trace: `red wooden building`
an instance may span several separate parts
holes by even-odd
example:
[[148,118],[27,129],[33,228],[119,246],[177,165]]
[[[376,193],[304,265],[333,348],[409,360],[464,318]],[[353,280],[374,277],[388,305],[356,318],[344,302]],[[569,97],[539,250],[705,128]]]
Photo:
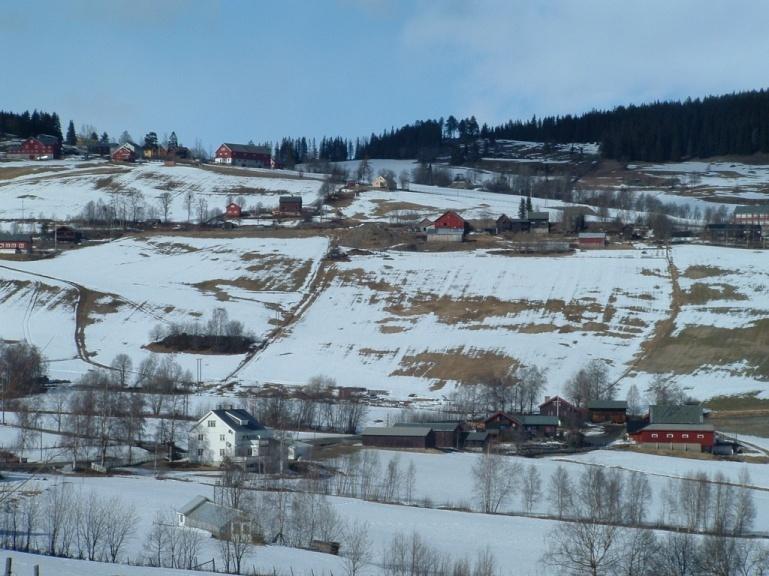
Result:
[[559,396],[546,397],[545,401],[539,407],[539,413],[543,415],[554,416],[558,417],[563,420],[570,420],[584,417],[585,411],[578,408],[573,404],[567,400]]
[[241,206],[233,202],[232,202],[227,205],[226,210],[226,218],[231,219],[241,219],[242,210]]
[[665,449],[694,451],[711,450],[715,442],[715,431],[713,425],[705,424],[652,424],[642,429],[634,436],[637,442],[643,446],[658,449]]
[[224,143],[216,150],[215,157],[215,163],[237,166],[262,167],[271,167],[271,149],[267,146],[258,146],[251,144],[244,145],[242,144]]
[[111,155],[112,161],[119,162],[135,162],[137,158],[137,148],[133,145],[129,143],[125,143],[117,148]]
[[61,154],[61,144],[56,136],[40,135],[37,137],[31,137],[26,139],[21,145],[19,149],[19,153],[31,159],[37,160],[42,159],[50,159],[59,158]]
[[485,430],[498,430],[503,437],[510,437],[510,432],[521,432],[525,433],[529,436],[552,436],[556,435],[560,424],[559,418],[553,416],[537,414],[511,414],[499,411],[486,418],[484,422],[484,426]]
[[578,243],[580,248],[585,249],[605,248],[607,241],[606,232],[586,232],[584,233],[580,233],[578,237]]
[[30,253],[32,249],[32,239],[28,237],[19,238],[15,237],[13,238],[6,238],[0,239],[0,252],[7,253],[14,253],[18,254],[23,253]]
[[279,206],[278,210],[281,215],[301,215],[302,211],[302,196],[281,196],[279,199]]
[[433,222],[435,229],[447,229],[460,230],[464,231],[466,225],[465,220],[454,211],[447,211]]

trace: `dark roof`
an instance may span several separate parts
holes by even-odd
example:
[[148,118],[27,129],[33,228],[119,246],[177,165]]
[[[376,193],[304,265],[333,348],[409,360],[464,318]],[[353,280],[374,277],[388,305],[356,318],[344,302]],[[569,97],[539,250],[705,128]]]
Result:
[[49,145],[55,145],[59,144],[59,140],[56,136],[41,134],[35,138],[44,144]]
[[227,146],[230,150],[234,152],[251,153],[257,153],[271,155],[271,149],[266,146],[258,146],[250,144],[244,144],[224,143],[224,146]]
[[642,429],[649,431],[691,431],[698,432],[715,431],[714,426],[709,424],[652,424]]
[[735,214],[769,214],[769,205],[754,205],[750,206],[737,206],[734,211]]
[[653,424],[703,424],[703,410],[701,405],[653,405],[649,407],[650,423]]
[[29,236],[7,236],[0,233],[0,241],[5,242],[31,242],[33,237]]
[[441,432],[448,431],[454,431],[461,426],[461,422],[455,421],[450,421],[446,422],[425,422],[403,423],[399,423],[395,424],[395,427],[428,427],[435,431]]
[[490,432],[486,431],[474,431],[468,433],[465,438],[466,442],[478,441],[483,442],[481,441],[486,441],[489,436],[491,436]]
[[300,202],[302,201],[302,197],[300,196],[281,196],[279,199],[280,202]]
[[266,427],[260,423],[247,411],[243,409],[217,409],[211,411],[221,419],[230,427],[236,431],[245,431],[266,430]]
[[627,401],[607,400],[597,400],[595,401],[588,402],[587,407],[590,410],[627,410]]
[[549,221],[549,213],[547,212],[529,212],[528,215],[528,219],[531,220],[540,220]]
[[554,401],[559,401],[561,405],[566,405],[572,408],[575,408],[574,404],[570,402],[564,398],[556,395],[557,396],[550,397],[540,404],[540,408],[547,405],[556,402]]
[[522,415],[521,417],[523,421],[523,426],[559,426],[559,421],[558,417],[554,416],[542,415]]
[[390,436],[421,437],[427,436],[432,430],[429,426],[395,426],[391,427],[369,427],[365,429],[362,434],[364,436]]

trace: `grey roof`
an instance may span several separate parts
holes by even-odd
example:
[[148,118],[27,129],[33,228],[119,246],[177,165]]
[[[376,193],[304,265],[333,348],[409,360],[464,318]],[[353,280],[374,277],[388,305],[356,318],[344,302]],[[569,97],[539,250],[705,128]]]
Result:
[[652,424],[646,427],[642,430],[655,431],[692,431],[696,432],[715,431],[714,426],[709,424]]
[[544,220],[549,221],[549,213],[547,212],[529,212],[528,215],[528,219],[531,220]]
[[395,436],[418,437],[423,437],[428,435],[433,430],[429,427],[423,426],[396,426],[392,427],[369,427],[365,429],[362,434],[364,436]]
[[590,410],[627,410],[627,401],[605,400],[597,400],[595,401],[588,402],[587,407]]
[[251,153],[257,153],[271,155],[271,149],[266,146],[258,146],[250,144],[244,144],[224,143],[230,150],[234,152]]
[[474,431],[468,433],[465,438],[465,442],[471,441],[469,442],[476,441],[485,441],[491,434],[487,431]]
[[35,138],[44,144],[49,145],[55,145],[60,143],[58,137],[52,135],[40,134]]
[[734,211],[735,214],[769,214],[769,205],[754,205],[750,206],[737,206]]
[[554,416],[542,415],[523,415],[522,418],[524,426],[559,426],[559,421],[558,417]]
[[653,405],[649,407],[650,421],[651,424],[703,424],[703,410],[701,405]]
[[201,496],[197,496],[190,502],[178,511],[192,521],[220,529],[226,527],[226,525],[241,514],[237,510],[216,504],[206,498]]
[[289,195],[287,196],[282,196],[278,199],[282,202],[300,202],[301,204],[302,198],[302,197],[298,195]]
[[582,232],[584,233],[579,233],[578,237],[581,239],[597,239],[606,238],[606,232]]
[[185,505],[178,509],[178,512],[186,516],[190,514],[194,510],[203,504],[209,501],[206,497],[202,496],[196,496]]
[[221,419],[231,428],[237,432],[260,431],[267,431],[267,428],[260,423],[247,411],[243,409],[217,409],[211,411]]
[[394,427],[428,427],[435,431],[454,431],[461,426],[461,423],[457,421],[450,421],[448,422],[424,422],[402,423],[396,423]]

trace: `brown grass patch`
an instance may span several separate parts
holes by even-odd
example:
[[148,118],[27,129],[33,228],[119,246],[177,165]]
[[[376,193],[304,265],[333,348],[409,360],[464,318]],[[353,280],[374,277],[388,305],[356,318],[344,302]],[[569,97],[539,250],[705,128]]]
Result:
[[157,242],[152,241],[147,242],[158,251],[163,254],[186,253],[192,253],[200,251],[200,249],[183,243],[175,242]]
[[372,202],[378,206],[373,212],[374,216],[385,217],[396,211],[416,212],[433,211],[439,211],[439,209],[433,206],[423,205],[408,202],[389,200],[372,200]]
[[503,301],[493,297],[467,297],[458,300],[445,296],[435,297],[431,295],[422,293],[404,303],[399,301],[384,308],[387,312],[400,316],[417,316],[435,314],[439,322],[452,325],[460,323],[481,322],[490,317],[502,317],[519,313],[530,308],[530,303],[523,301]]
[[405,356],[401,359],[400,368],[392,372],[389,376],[410,376],[422,378],[437,379],[440,388],[448,381],[453,380],[465,384],[479,383],[506,374],[520,365],[518,360],[493,351],[480,350],[472,348],[459,348],[440,352],[431,352],[427,351]]
[[684,292],[684,303],[692,305],[701,305],[713,300],[747,300],[746,296],[738,292],[735,287],[725,284],[706,284],[697,282],[693,284],[688,292]]
[[358,350],[358,354],[362,356],[373,357],[380,359],[397,354],[397,350],[379,350],[371,348],[362,348]]
[[402,326],[396,325],[387,325],[381,324],[379,328],[380,332],[384,334],[402,333],[407,331],[407,328]]
[[639,368],[650,373],[662,373],[671,372],[683,374],[692,373],[707,365],[723,366],[744,361],[750,366],[743,371],[744,375],[762,380],[769,380],[769,319],[761,319],[751,326],[740,328],[723,328],[708,326],[699,326],[687,327],[675,336],[667,335],[661,339],[657,347],[646,357],[639,362]]
[[729,271],[723,269],[715,266],[694,265],[687,268],[686,270],[682,275],[683,277],[696,280],[705,278],[721,276],[729,273]]

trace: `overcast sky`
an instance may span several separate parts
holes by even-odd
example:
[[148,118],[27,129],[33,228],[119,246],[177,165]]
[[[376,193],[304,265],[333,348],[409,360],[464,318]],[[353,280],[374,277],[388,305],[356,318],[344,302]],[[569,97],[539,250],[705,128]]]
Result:
[[115,137],[127,129],[137,140],[151,129],[161,134],[176,130],[181,143],[191,145],[197,137],[211,148],[223,141],[273,140],[283,136],[362,135],[421,119],[475,114],[480,123],[609,107],[615,105],[760,88],[769,85],[769,2],[688,0],[521,0],[410,0],[37,0],[28,3],[0,0],[0,33],[4,56],[0,71],[0,109],[19,111],[36,108],[59,112],[63,123],[91,124]]

